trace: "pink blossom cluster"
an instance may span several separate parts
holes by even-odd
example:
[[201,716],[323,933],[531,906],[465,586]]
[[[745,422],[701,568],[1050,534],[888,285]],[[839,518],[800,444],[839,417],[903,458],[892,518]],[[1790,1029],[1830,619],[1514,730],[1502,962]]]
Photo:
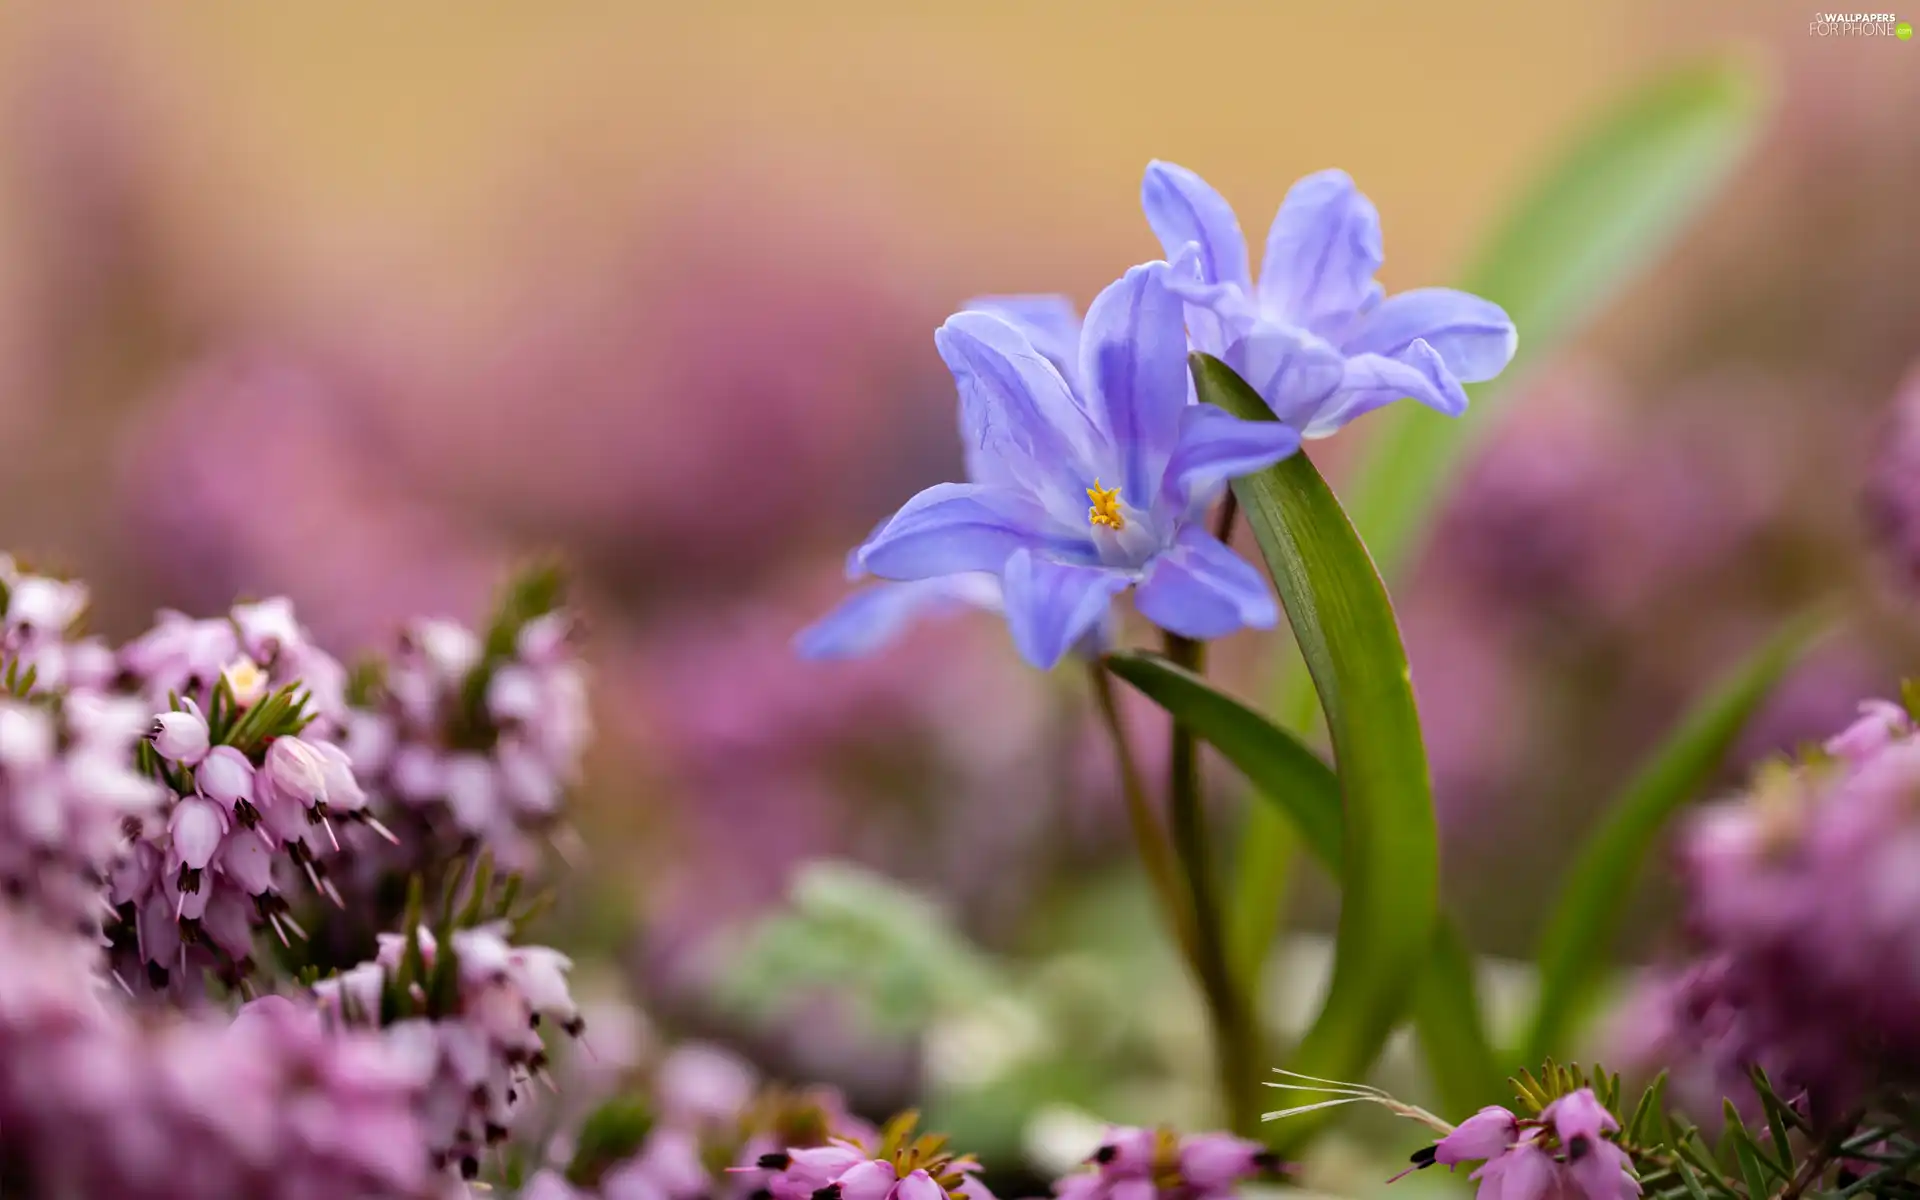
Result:
[[[453,994],[446,1000],[428,995],[426,980],[410,981],[406,997],[388,996],[398,982],[407,948],[407,935],[383,934],[377,958],[314,985],[323,1010],[350,1025],[379,1023],[396,1002],[402,1017],[383,1026],[388,1041],[428,1066],[421,1112],[425,1142],[437,1165],[457,1165],[467,1178],[474,1177],[487,1150],[505,1140],[534,1080],[544,1077],[548,1059],[540,1030],[546,1019],[572,1037],[585,1028],[566,981],[572,961],[547,947],[513,945],[500,924],[457,930],[450,939],[455,962]],[[442,954],[433,934],[423,926],[415,931],[420,958],[430,973]]]
[[[173,611],[119,653],[124,679],[146,703],[154,773],[167,786],[164,819],[145,830],[112,878],[111,901],[131,923],[134,938],[121,940],[122,974],[145,978],[155,987],[192,988],[206,970],[234,985],[250,971],[255,928],[270,927],[283,943],[303,934],[287,898],[304,890],[340,900],[327,874],[327,861],[341,852],[341,825],[374,822],[347,754],[335,740],[343,726],[345,672],[334,658],[314,644],[284,598],[237,606],[224,618],[195,619]],[[288,687],[295,688],[290,722],[304,722],[296,735],[280,727],[247,725],[254,708],[279,702]]]
[[1618,1120],[1587,1087],[1557,1097],[1542,1110],[1538,1118],[1523,1120],[1505,1108],[1490,1105],[1466,1120],[1445,1137],[1413,1157],[1417,1169],[1437,1163],[1452,1168],[1465,1163],[1481,1162],[1470,1178],[1479,1183],[1478,1200],[1634,1200],[1642,1191],[1627,1152],[1612,1139],[1620,1130]]
[[424,1079],[419,1063],[378,1035],[325,1029],[316,1012],[275,996],[250,1004],[236,1017],[138,1019],[112,1001],[85,944],[13,912],[0,912],[0,1177],[11,1194],[165,1200],[421,1200],[446,1195],[447,1180],[431,1171],[416,1110]]
[[1817,760],[1761,772],[1748,794],[1703,811],[1685,833],[1682,852],[1688,895],[1686,924],[1699,949],[1695,962],[1659,983],[1634,1009],[1644,1026],[1633,1035],[1635,1057],[1676,1061],[1717,1086],[1735,1085],[1755,1063],[1766,1068],[1783,1096],[1803,1095],[1812,1115],[1831,1119],[1876,1084],[1920,1079],[1920,833],[1920,739],[1907,709],[1885,701],[1868,701],[1853,724],[1829,741]]
[[577,781],[590,726],[584,670],[570,646],[571,613],[558,609],[532,616],[497,645],[461,624],[443,620],[418,620],[406,628],[374,705],[350,711],[346,745],[354,770],[410,839],[437,845],[471,843],[486,846],[503,865],[526,870],[539,860],[535,837],[556,819],[564,790]]

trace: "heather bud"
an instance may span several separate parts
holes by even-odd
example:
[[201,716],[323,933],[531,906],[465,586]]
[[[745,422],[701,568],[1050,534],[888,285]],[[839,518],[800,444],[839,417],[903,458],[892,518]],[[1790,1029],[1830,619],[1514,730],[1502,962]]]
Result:
[[254,798],[254,768],[244,754],[232,746],[219,746],[211,749],[195,770],[195,780],[201,793],[230,810],[240,801],[252,802]]
[[227,830],[225,815],[216,803],[199,797],[181,799],[175,807],[169,825],[173,850],[183,864],[197,871],[205,868],[211,860]]
[[275,739],[268,748],[262,770],[277,796],[309,808],[327,800],[327,760],[310,744],[295,736],[284,736]]
[[210,736],[207,722],[198,712],[191,711],[172,711],[160,714],[155,718],[150,737],[156,752],[165,759],[191,766],[202,760],[209,751]]

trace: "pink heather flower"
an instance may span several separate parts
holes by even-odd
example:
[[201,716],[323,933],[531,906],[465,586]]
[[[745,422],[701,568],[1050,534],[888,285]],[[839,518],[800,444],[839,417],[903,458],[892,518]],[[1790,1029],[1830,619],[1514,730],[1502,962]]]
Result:
[[341,1200],[426,1200],[439,1191],[416,1112],[426,1080],[422,1062],[380,1035],[328,1029],[311,1009],[274,996],[247,1005],[236,1018],[138,1020],[109,1001],[81,944],[0,912],[0,1160],[28,1195],[116,1196],[125,1200],[176,1200],[181,1196],[306,1200],[322,1195]]
[[1057,1200],[1205,1200],[1232,1195],[1240,1183],[1279,1170],[1279,1164],[1265,1146],[1221,1132],[1179,1137],[1168,1128],[1111,1127],[1089,1161],[1092,1170],[1069,1174],[1054,1185]]
[[[1560,1165],[1532,1139],[1516,1143],[1500,1155],[1489,1160],[1469,1177],[1480,1183],[1476,1200],[1560,1200],[1564,1178]],[[1597,1196],[1587,1200],[1600,1200]]]
[[74,633],[89,604],[89,593],[84,584],[23,573],[9,556],[0,555],[0,583],[5,585],[8,601],[0,617],[0,663],[33,673],[36,692],[104,689],[114,674],[111,651],[97,638],[77,638]]
[[151,739],[156,751],[162,758],[188,766],[195,766],[206,756],[210,748],[208,723],[195,706],[185,711],[172,711],[159,714],[155,719]]
[[675,1048],[659,1066],[655,1079],[655,1101],[663,1122],[696,1125],[737,1120],[757,1090],[760,1082],[750,1063],[719,1047],[690,1042]]
[[[543,947],[515,946],[506,941],[504,927],[491,925],[457,931],[453,936],[459,967],[457,995],[449,1012],[407,1017],[387,1030],[430,1064],[422,1110],[427,1144],[440,1164],[456,1164],[471,1179],[485,1151],[505,1139],[524,1106],[530,1077],[544,1072],[547,1060],[538,1027],[546,1017],[573,1037],[584,1031],[578,1010],[566,988],[563,973],[571,964],[564,956]],[[322,1009],[347,1022],[379,1021],[382,992],[405,950],[405,934],[382,937],[378,958],[314,985]],[[440,956],[435,938],[424,928],[413,931],[429,971]]]
[[1483,1108],[1438,1142],[1413,1155],[1411,1171],[1439,1163],[1451,1168],[1465,1162],[1485,1161],[1470,1177],[1479,1183],[1479,1200],[1630,1200],[1641,1193],[1627,1154],[1604,1135],[1618,1131],[1618,1121],[1601,1105],[1591,1089],[1583,1088],[1556,1098],[1524,1132],[1512,1111],[1495,1106]]
[[52,928],[96,934],[110,909],[104,880],[125,871],[134,854],[133,837],[145,833],[163,837],[166,789],[134,769],[134,749],[150,718],[140,703],[76,694],[51,705],[0,698],[0,887],[16,904]]
[[1920,787],[1920,743],[1910,722],[1891,704],[1875,702],[1832,742],[1832,760],[1761,771],[1746,796],[1700,811],[1683,832],[1680,855],[1687,885],[1686,926],[1697,947],[1697,963],[1647,998],[1654,1020],[1637,1038],[1640,1049],[1676,1052],[1675,1077],[1710,1084],[1744,1079],[1750,1064],[1762,1064],[1785,1093],[1804,1092],[1814,1120],[1830,1117],[1879,1081],[1914,1078],[1920,1069],[1920,863],[1920,815],[1911,798]]
[[[564,790],[577,782],[590,728],[583,668],[565,641],[572,617],[560,610],[529,621],[509,653],[489,659],[480,637],[462,625],[444,620],[419,620],[406,627],[375,707],[351,713],[344,751],[384,816],[397,822],[409,844],[428,848],[473,837],[491,849],[498,861],[521,870],[537,863],[536,836],[555,821]],[[479,684],[479,712],[464,712],[474,698],[473,684]],[[480,726],[480,745],[473,744],[475,725]]]
[[1858,720],[1824,743],[1827,752],[1857,765],[1864,763],[1895,742],[1910,736],[1914,731],[1913,720],[1903,707],[1884,700],[1871,699],[1860,703]]
[[[155,628],[125,646],[120,665],[146,700],[127,702],[146,710],[141,731],[171,768],[163,777],[180,791],[163,786],[162,820],[143,825],[126,860],[111,872],[107,899],[123,918],[113,955],[121,977],[196,995],[199,976],[210,971],[232,986],[252,969],[251,930],[263,924],[283,942],[303,935],[282,889],[303,885],[337,903],[342,900],[326,866],[342,849],[341,824],[374,826],[344,751],[333,743],[344,716],[344,675],[336,661],[312,644],[285,599],[235,606],[227,616],[203,621],[164,611]],[[206,715],[222,680],[241,709],[260,702],[272,690],[290,685],[306,696],[308,721],[299,734],[276,735],[264,746],[211,745]],[[164,706],[178,697],[179,707],[153,714],[154,696]]]
[[1433,1148],[1433,1161],[1451,1167],[1465,1162],[1492,1159],[1505,1152],[1517,1139],[1519,1130],[1516,1116],[1507,1109],[1497,1106],[1487,1106],[1457,1126],[1453,1132],[1440,1140]]
[[1583,1142],[1590,1143],[1598,1140],[1606,1133],[1616,1132],[1619,1127],[1617,1120],[1600,1103],[1591,1088],[1582,1088],[1555,1099],[1541,1112],[1541,1119],[1551,1124],[1559,1140],[1569,1148],[1569,1156],[1577,1158],[1581,1154],[1573,1149]]

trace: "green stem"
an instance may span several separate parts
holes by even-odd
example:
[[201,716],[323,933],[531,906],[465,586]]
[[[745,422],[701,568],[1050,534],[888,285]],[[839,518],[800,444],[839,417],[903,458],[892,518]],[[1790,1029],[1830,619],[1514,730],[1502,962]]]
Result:
[[1177,945],[1189,963],[1196,962],[1192,914],[1179,885],[1179,871],[1171,849],[1148,800],[1141,773],[1119,713],[1108,671],[1098,660],[1089,661],[1089,676],[1097,707],[1113,741],[1121,779],[1123,795],[1137,849]]
[[[1245,1137],[1255,1135],[1259,1126],[1255,1071],[1260,1052],[1253,1017],[1229,969],[1202,804],[1197,737],[1191,729],[1178,722],[1173,727],[1170,764],[1169,811],[1174,851],[1186,878],[1193,917],[1194,948],[1193,966],[1211,1022],[1219,1083],[1231,1129]],[[1168,659],[1198,674],[1204,667],[1204,643],[1169,634],[1165,640]]]

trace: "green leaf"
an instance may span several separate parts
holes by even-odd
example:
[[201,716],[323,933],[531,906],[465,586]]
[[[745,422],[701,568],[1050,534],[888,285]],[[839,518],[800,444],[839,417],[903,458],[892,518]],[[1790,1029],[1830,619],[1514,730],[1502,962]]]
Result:
[[1203,677],[1156,654],[1135,651],[1109,655],[1105,661],[1112,673],[1132,685],[1206,740],[1253,784],[1263,801],[1279,807],[1298,828],[1314,855],[1337,876],[1341,866],[1341,803],[1338,778],[1314,751],[1251,707],[1215,688]]
[[1657,1114],[1659,1107],[1663,1102],[1666,1074],[1664,1070],[1644,1091],[1631,1116],[1624,1124],[1623,1140],[1631,1144],[1641,1144],[1647,1141],[1648,1121]]
[[[1251,707],[1213,687],[1206,679],[1152,653],[1126,652],[1107,656],[1106,667],[1193,729],[1251,782],[1260,798],[1293,823],[1318,861],[1338,879],[1342,868],[1340,784],[1336,775],[1314,751]],[[1430,1070],[1449,1111],[1470,1111],[1499,1100],[1502,1076],[1482,1018],[1471,952],[1453,924],[1443,919],[1436,930],[1432,957],[1415,994],[1413,1014]]]
[[1622,901],[1638,877],[1641,865],[1668,821],[1708,783],[1749,718],[1827,626],[1824,614],[1811,613],[1792,620],[1692,708],[1678,726],[1607,809],[1599,826],[1582,847],[1546,925],[1537,956],[1540,979],[1539,998],[1523,1058],[1535,1059],[1562,1048],[1572,1035],[1602,973],[1600,968],[1616,933],[1623,910]]
[[718,1002],[756,1018],[770,1015],[809,991],[828,987],[861,1003],[873,1025],[894,1032],[924,1029],[934,1019],[1008,990],[994,962],[955,928],[935,902],[903,885],[847,863],[811,862],[795,878],[787,908],[761,920],[745,931],[716,990]]
[[646,1099],[637,1095],[621,1095],[608,1100],[586,1117],[575,1140],[575,1152],[565,1171],[567,1181],[577,1187],[595,1188],[612,1167],[632,1157],[645,1141],[655,1124],[653,1111]]
[[[1260,544],[1327,717],[1342,793],[1342,897],[1332,977],[1323,1007],[1295,1053],[1296,1070],[1326,1078],[1359,1079],[1371,1064],[1412,997],[1408,983],[1425,966],[1437,914],[1438,848],[1429,777],[1405,654],[1385,586],[1337,499],[1304,453],[1232,484]],[[1191,357],[1199,397],[1245,420],[1273,420],[1273,413],[1230,368],[1207,355]],[[1311,1122],[1280,1127],[1281,1138],[1298,1138]]]
[[[1474,405],[1463,419],[1452,419],[1405,402],[1368,416],[1369,440],[1342,494],[1353,523],[1387,580],[1398,580],[1436,512],[1442,492],[1468,444],[1495,424],[1522,365],[1553,353],[1698,216],[1756,135],[1767,90],[1744,64],[1716,59],[1684,66],[1643,83],[1576,137],[1488,238],[1460,286],[1502,304],[1520,332],[1519,355],[1500,380],[1470,388]],[[1274,814],[1257,808],[1247,814],[1232,914],[1240,969],[1270,946],[1278,925],[1290,841]],[[1312,721],[1313,689],[1289,656],[1276,678],[1274,711],[1288,726],[1307,733]]]

